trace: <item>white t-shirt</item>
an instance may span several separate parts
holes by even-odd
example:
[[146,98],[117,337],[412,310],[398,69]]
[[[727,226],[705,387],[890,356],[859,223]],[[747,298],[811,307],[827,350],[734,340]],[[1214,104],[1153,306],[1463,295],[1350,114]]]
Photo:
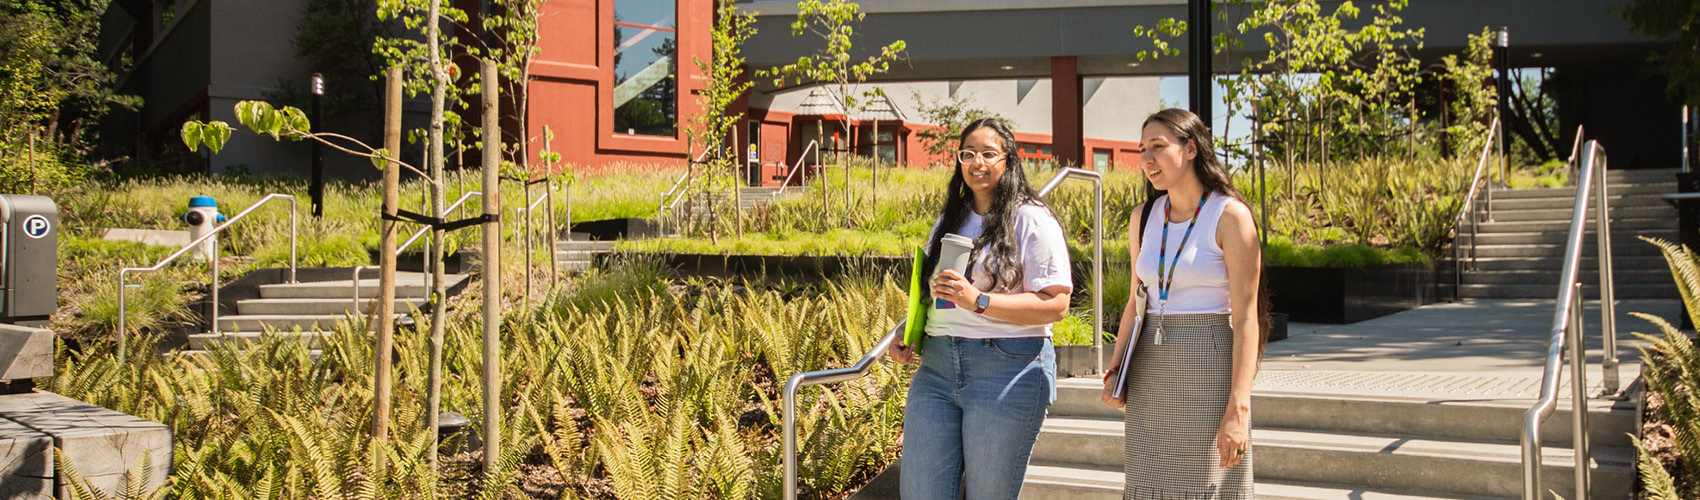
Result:
[[[1024,205],[1016,211],[1014,230],[1023,268],[1019,282],[1006,287],[1010,293],[1035,292],[1051,286],[1060,285],[1072,289],[1072,279],[1067,245],[1060,225],[1045,208],[1034,205]],[[929,313],[926,331],[928,335],[976,338],[1050,337],[1052,324],[1032,325],[1016,324],[959,307],[954,303],[934,298],[934,307]],[[968,276],[978,289],[985,291],[992,278],[986,267],[989,256],[981,255]],[[970,238],[976,238],[983,233],[984,217],[970,211],[962,227],[952,232]],[[994,308],[998,299],[992,298]]]

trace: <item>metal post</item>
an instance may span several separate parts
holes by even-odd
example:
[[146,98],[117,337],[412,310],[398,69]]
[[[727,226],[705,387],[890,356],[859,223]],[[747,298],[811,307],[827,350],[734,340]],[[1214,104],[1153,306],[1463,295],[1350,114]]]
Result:
[[1681,173],[1689,173],[1691,168],[1690,161],[1690,148],[1689,148],[1691,129],[1690,127],[1691,117],[1689,106],[1685,105],[1682,108],[1682,132],[1681,136],[1682,150]]
[[1103,296],[1104,254],[1103,250],[1104,204],[1103,184],[1101,178],[1094,177],[1094,221],[1093,232],[1094,252],[1093,275],[1093,355],[1095,363],[1095,373],[1104,373],[1103,338]]
[[126,317],[126,287],[125,276],[129,271],[123,268],[118,274],[118,310],[117,329],[118,351],[117,358],[119,366],[126,366],[127,350]]
[[796,433],[796,402],[799,387],[804,378],[803,373],[792,376],[787,382],[784,391],[782,404],[783,408],[783,431],[784,435],[783,446],[784,473],[783,498],[787,500],[793,500],[797,498]]
[[1595,143],[1596,154],[1592,156],[1594,163],[1584,167],[1596,170],[1595,181],[1597,243],[1599,255],[1600,308],[1602,340],[1602,382],[1604,386],[1604,394],[1615,394],[1619,387],[1619,371],[1616,347],[1614,272],[1611,244],[1611,227],[1609,215],[1607,164],[1605,152]]
[[1570,344],[1570,366],[1572,373],[1572,388],[1573,442],[1575,462],[1575,499],[1589,499],[1589,488],[1590,473],[1589,469],[1588,402],[1585,372],[1586,351],[1583,320],[1584,316],[1583,307],[1582,285],[1579,281],[1573,284],[1574,290],[1570,324],[1567,330],[1568,343]]
[[[318,141],[311,141],[311,177],[309,189],[312,215],[316,218],[322,218],[324,211],[324,186],[322,144]],[[324,88],[323,76],[316,72],[312,74],[311,82],[313,94],[313,111],[312,126],[323,127],[322,100]]]
[[219,312],[219,288],[218,283],[220,252],[218,244],[218,235],[214,232],[209,240],[211,250],[211,254],[209,259],[211,272],[210,289],[210,331],[216,337],[221,334],[218,322]]
[[[1499,76],[1496,78],[1497,100],[1496,112],[1500,118],[1501,124],[1510,113],[1510,95],[1512,91],[1511,69],[1509,59],[1509,36],[1507,27],[1502,27],[1498,30],[1494,52],[1495,64]],[[1508,172],[1509,144],[1505,139],[1504,134],[1500,134],[1499,146],[1501,157],[1501,182],[1508,186]]]
[[1188,0],[1188,49],[1190,100],[1190,110],[1200,118],[1208,131],[1212,127],[1212,72],[1211,8],[1212,0]]

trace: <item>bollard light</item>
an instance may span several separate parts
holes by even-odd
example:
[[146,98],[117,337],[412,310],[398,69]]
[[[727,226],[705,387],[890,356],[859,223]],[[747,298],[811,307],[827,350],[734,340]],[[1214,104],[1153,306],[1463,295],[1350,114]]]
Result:
[[313,95],[324,95],[324,82],[320,73],[312,73],[312,79]]
[[1502,26],[1497,33],[1496,43],[1497,47],[1504,48],[1509,47],[1508,35],[1508,28]]

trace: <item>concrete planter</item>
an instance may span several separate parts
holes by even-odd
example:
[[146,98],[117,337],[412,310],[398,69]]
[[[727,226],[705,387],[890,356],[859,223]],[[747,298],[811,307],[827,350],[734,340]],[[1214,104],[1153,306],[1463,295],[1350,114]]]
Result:
[[1292,321],[1323,323],[1354,323],[1436,302],[1435,272],[1432,264],[1417,263],[1413,264],[1392,264],[1359,268],[1339,268],[1266,266],[1273,310],[1289,314]]
[[[860,256],[776,256],[754,255],[680,254],[657,254],[662,260],[664,265],[678,269],[682,275],[716,277],[757,281],[768,279],[802,279],[809,280],[838,277],[860,266],[870,266],[879,271],[896,271],[906,280],[911,259],[898,257]],[[608,255],[597,255],[596,267],[604,266]]]

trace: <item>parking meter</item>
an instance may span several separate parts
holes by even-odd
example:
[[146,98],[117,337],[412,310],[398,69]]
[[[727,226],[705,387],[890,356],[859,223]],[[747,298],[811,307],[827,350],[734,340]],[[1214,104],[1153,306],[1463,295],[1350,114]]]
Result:
[[59,230],[56,203],[46,196],[14,194],[0,194],[0,322],[35,327],[47,327],[57,307],[57,239]]

